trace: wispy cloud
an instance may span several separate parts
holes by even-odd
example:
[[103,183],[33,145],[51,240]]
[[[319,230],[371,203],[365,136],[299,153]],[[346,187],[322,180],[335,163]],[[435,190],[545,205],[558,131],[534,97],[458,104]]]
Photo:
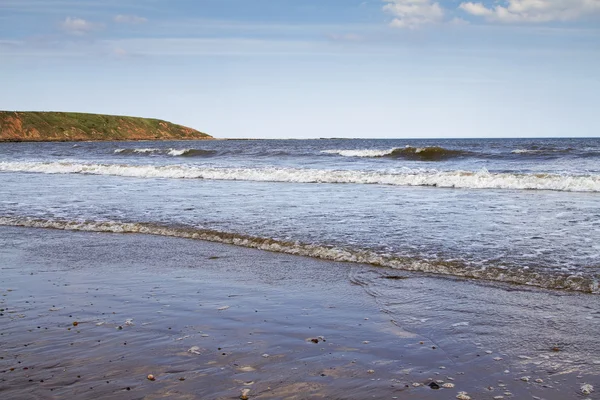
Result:
[[71,35],[76,35],[80,36],[85,35],[93,31],[104,28],[102,24],[93,23],[81,18],[77,18],[67,17],[61,24],[62,30]]
[[144,23],[148,21],[147,18],[134,15],[126,15],[118,14],[120,15],[116,15],[113,19],[114,22],[118,23],[135,24],[139,24]]
[[391,24],[394,27],[410,29],[420,28],[424,25],[432,24],[442,22],[446,13],[439,4],[430,0],[384,0],[387,4],[382,8],[387,12],[393,15],[394,18]]
[[539,23],[559,21],[573,21],[594,14],[600,14],[600,0],[503,0],[500,5],[487,6],[482,3],[466,2],[461,3],[459,7],[466,12],[474,16],[483,17],[489,21],[505,23]]

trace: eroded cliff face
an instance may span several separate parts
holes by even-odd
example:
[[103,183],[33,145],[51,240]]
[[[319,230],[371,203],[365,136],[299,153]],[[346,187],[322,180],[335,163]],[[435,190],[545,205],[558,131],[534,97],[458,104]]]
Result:
[[0,111],[0,141],[83,141],[140,140],[188,140],[213,139],[209,135],[187,127],[160,120],[152,119],[94,114],[51,112],[16,112]]

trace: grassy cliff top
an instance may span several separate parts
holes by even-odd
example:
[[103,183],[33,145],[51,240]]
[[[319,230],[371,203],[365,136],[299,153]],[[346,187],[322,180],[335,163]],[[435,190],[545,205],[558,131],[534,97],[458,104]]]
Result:
[[56,112],[22,112],[0,111],[0,141],[114,141],[137,140],[187,140],[212,139],[211,136],[193,129],[161,120],[144,118],[95,114]]

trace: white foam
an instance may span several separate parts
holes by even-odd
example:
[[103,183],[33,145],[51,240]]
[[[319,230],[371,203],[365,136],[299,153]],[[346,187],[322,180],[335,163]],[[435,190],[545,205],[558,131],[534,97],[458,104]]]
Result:
[[116,154],[125,153],[130,153],[128,152],[135,153],[146,154],[159,152],[163,151],[161,149],[147,148],[141,148],[139,149],[117,149],[113,152]]
[[169,149],[169,151],[167,153],[168,155],[173,156],[181,156],[185,154],[190,152],[190,149]]
[[43,219],[26,217],[0,216],[0,225],[39,228],[48,228],[64,230],[121,233],[135,233],[194,239],[223,243],[269,251],[310,257],[333,261],[369,264],[403,270],[499,281],[547,288],[572,290],[590,293],[600,293],[596,277],[586,277],[555,272],[548,275],[537,273],[529,273],[520,269],[509,270],[504,268],[491,266],[487,268],[472,267],[467,264],[427,261],[414,258],[399,257],[387,254],[381,254],[367,250],[343,248],[316,244],[304,244],[297,241],[286,241],[205,229],[174,227],[144,223],[109,221],[73,221],[53,219]]
[[375,171],[329,170],[269,167],[265,168],[214,168],[178,165],[155,166],[122,164],[91,164],[67,162],[0,162],[0,172],[21,172],[55,174],[79,174],[104,175],[143,178],[195,179],[309,183],[377,184],[399,186],[431,186],[447,188],[494,189],[530,190],[547,190],[577,192],[600,192],[600,175],[595,174],[581,176],[553,174],[533,174],[491,173],[484,169],[475,172],[458,170],[452,171],[423,170]]
[[393,148],[386,150],[367,149],[355,150],[342,150],[338,149],[326,150],[321,151],[321,153],[328,154],[335,154],[340,155],[346,157],[361,157],[365,158],[382,157],[391,154],[399,148]]
[[514,154],[530,153],[534,153],[539,152],[539,150],[535,150],[521,149],[516,149],[510,152]]
[[181,156],[190,153],[194,149],[175,149],[171,148],[167,149],[147,148],[135,148],[133,149],[118,149],[114,150],[114,154],[130,153],[139,154],[165,154],[171,156]]

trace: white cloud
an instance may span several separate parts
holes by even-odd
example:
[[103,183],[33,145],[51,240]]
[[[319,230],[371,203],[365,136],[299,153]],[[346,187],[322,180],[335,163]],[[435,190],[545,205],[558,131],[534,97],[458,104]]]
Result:
[[416,29],[424,25],[442,22],[444,18],[444,11],[439,4],[430,0],[383,0],[387,3],[383,9],[395,17],[391,24],[394,27],[410,29]]
[[117,15],[113,18],[114,22],[120,23],[139,24],[144,23],[148,21],[146,18],[133,15]]
[[466,12],[475,16],[483,17],[490,21],[506,23],[517,23],[521,22],[540,23],[556,21],[564,21],[575,20],[595,13],[600,14],[600,0],[503,0],[501,5],[497,5],[488,7],[482,3],[466,2],[461,3],[459,7]]
[[102,28],[102,25],[93,23],[83,19],[77,18],[67,17],[61,24],[61,28],[66,32],[73,35],[84,35],[92,31]]

